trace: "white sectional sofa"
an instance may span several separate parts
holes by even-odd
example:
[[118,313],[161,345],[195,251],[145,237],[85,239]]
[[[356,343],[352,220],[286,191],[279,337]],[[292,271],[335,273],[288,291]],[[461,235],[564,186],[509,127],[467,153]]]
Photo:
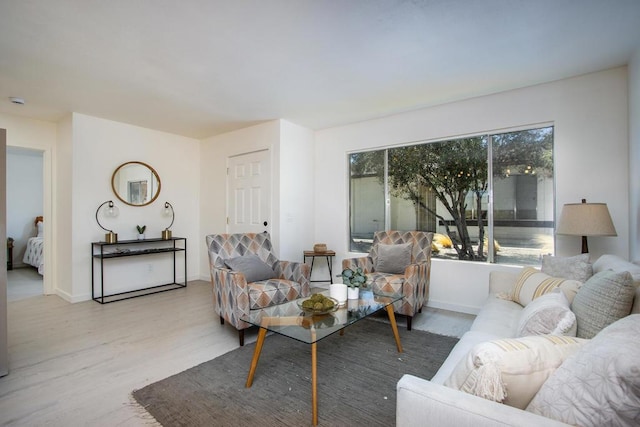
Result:
[[[510,292],[520,272],[493,271],[490,275],[490,294],[469,331],[463,335],[434,377],[429,380],[410,375],[404,375],[397,384],[397,397],[396,426],[402,427],[431,425],[436,426],[474,427],[491,426],[558,426],[566,424],[520,409],[472,395],[443,385],[460,362],[476,344],[498,339],[515,337],[519,318],[523,307],[514,302],[498,298],[497,294]],[[633,264],[611,255],[605,255],[594,264],[594,274],[601,270],[631,271],[636,285],[640,279],[640,266]],[[636,294],[632,313],[640,313],[640,288],[636,288]]]

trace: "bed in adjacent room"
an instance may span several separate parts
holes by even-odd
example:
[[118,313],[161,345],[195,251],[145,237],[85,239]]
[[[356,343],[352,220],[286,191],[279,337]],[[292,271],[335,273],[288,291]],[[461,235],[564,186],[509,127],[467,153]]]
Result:
[[36,267],[39,274],[43,276],[44,270],[44,259],[43,248],[44,250],[43,216],[37,216],[34,222],[37,232],[36,237],[31,237],[27,240],[27,244],[25,254],[23,258],[23,263]]

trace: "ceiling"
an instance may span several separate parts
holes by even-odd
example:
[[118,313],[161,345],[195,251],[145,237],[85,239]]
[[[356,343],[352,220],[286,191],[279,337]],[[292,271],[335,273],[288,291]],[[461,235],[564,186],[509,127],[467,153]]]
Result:
[[[316,130],[606,69],[627,64],[632,53],[640,48],[640,1],[632,0],[167,0],[0,0],[0,112],[55,122],[71,111],[197,138],[204,138],[279,117]],[[11,103],[11,96],[25,98],[25,106]]]

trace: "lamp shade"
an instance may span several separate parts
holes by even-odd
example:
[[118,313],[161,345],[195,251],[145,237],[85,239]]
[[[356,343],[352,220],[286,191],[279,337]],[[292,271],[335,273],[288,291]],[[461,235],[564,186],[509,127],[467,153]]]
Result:
[[174,222],[175,218],[175,212],[172,205],[168,202],[165,202],[164,207],[164,211],[163,211],[165,216],[171,216],[171,222],[168,227],[164,230],[162,232],[162,237],[165,241],[172,238],[172,232],[170,229]]
[[582,236],[618,236],[612,221],[609,211],[605,203],[587,203],[583,199],[583,203],[564,204],[555,234],[565,235]]
[[97,209],[95,215],[97,224],[104,230],[108,232],[105,235],[105,242],[110,243],[117,243],[117,233],[115,233],[111,230],[106,228],[101,224],[99,219],[99,215],[102,209],[102,214],[106,217],[116,217],[119,212],[118,208],[114,204],[112,200],[108,200],[101,204]]

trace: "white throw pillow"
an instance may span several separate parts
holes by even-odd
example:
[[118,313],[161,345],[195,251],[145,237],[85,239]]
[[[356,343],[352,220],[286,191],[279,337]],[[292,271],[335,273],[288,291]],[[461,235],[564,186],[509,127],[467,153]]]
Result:
[[565,359],[579,349],[587,340],[572,337],[549,335],[540,335],[517,338],[489,341],[474,346],[467,356],[460,361],[444,385],[481,397],[522,409],[526,407],[545,381]]
[[511,299],[524,307],[536,298],[549,292],[558,287],[562,290],[570,303],[571,303],[582,283],[576,280],[564,279],[550,276],[532,267],[524,267],[515,284],[510,295]]
[[561,257],[549,255],[544,255],[542,259],[541,270],[544,273],[554,277],[576,280],[584,282],[590,278],[593,274],[593,267],[590,261],[589,254],[582,254],[570,257]]
[[604,329],[564,362],[544,384],[528,406],[527,410],[568,424],[586,427],[594,426],[640,426],[640,314],[628,316],[615,322]]
[[560,289],[556,288],[551,292],[537,298],[530,303],[522,310],[516,334],[518,337],[534,335],[547,335],[545,334],[576,336],[577,324],[575,315],[570,309],[568,301],[564,294]]

